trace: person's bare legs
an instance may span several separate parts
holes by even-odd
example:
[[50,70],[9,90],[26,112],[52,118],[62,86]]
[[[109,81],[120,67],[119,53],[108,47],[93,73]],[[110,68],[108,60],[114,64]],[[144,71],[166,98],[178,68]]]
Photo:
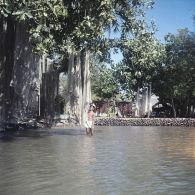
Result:
[[89,133],[92,137],[93,135],[93,128],[89,128]]
[[89,135],[90,131],[89,132],[89,128],[86,128],[86,135]]

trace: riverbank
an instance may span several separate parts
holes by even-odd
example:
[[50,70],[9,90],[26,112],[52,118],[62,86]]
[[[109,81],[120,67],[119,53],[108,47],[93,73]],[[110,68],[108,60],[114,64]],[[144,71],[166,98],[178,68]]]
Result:
[[95,123],[95,125],[100,126],[188,126],[195,127],[195,118],[98,118],[97,116]]
[[[95,124],[97,126],[178,126],[191,127],[195,127],[195,118],[121,118],[101,117],[96,117]],[[80,127],[80,125],[66,121],[63,120],[52,125],[50,125],[46,123],[34,121],[33,122],[13,124],[12,123],[4,124],[0,124],[0,131],[9,130],[33,129],[42,128],[46,128],[44,127],[51,128],[49,127],[64,128],[71,128]]]

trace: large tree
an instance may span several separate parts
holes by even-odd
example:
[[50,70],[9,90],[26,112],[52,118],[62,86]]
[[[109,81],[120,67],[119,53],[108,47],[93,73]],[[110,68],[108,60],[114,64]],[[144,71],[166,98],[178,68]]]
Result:
[[114,69],[110,68],[108,64],[99,62],[97,62],[93,64],[91,72],[92,93],[93,96],[92,96],[94,100],[106,100],[115,99],[116,95],[117,95],[120,93],[120,89],[119,84],[114,76]]
[[156,95],[158,95],[161,102],[164,103],[169,103],[173,109],[174,117],[184,117],[191,116],[194,111],[195,103],[195,60],[195,34],[190,32],[186,29],[180,29],[177,34],[173,34],[169,33],[165,38],[166,57],[163,64],[158,67],[157,73],[154,79],[153,89]]
[[[17,0],[13,1],[9,0],[5,0],[0,2],[1,17],[3,21],[10,17],[13,22],[23,21],[27,28],[30,36],[31,42],[34,46],[34,50],[40,53],[47,53],[51,55],[58,54],[65,58],[69,59],[68,69],[69,77],[69,110],[72,114],[76,114],[80,121],[82,120],[82,110],[86,101],[90,100],[90,96],[88,93],[90,89],[89,76],[89,61],[90,53],[94,52],[103,59],[107,58],[109,55],[108,49],[111,47],[119,47],[123,48],[129,38],[129,36],[134,37],[141,33],[140,29],[144,28],[141,24],[143,23],[144,13],[146,7],[152,4],[150,0],[149,4],[146,0],[97,0],[98,1],[86,0],[75,1],[69,0],[36,0],[32,1],[24,0]],[[120,40],[116,40],[106,37],[105,32],[110,29],[112,31],[113,28],[118,29],[121,33]],[[86,99],[87,93],[89,97]]]
[[136,36],[125,40],[123,40],[123,44],[121,44],[121,49],[123,53],[124,59],[120,63],[115,66],[115,75],[121,85],[122,89],[128,94],[132,96],[136,92],[138,88],[142,88],[148,86],[149,83],[152,82],[153,76],[156,74],[157,68],[163,61],[165,53],[165,48],[155,37],[154,31],[148,31],[142,27],[143,28],[141,32],[136,34]]

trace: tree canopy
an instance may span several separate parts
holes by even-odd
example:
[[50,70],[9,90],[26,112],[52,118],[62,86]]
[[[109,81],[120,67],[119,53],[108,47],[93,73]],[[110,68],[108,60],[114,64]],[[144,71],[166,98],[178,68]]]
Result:
[[98,100],[102,100],[115,98],[116,95],[120,93],[120,90],[119,85],[115,77],[114,76],[114,69],[108,67],[108,64],[103,63],[99,62],[93,62],[93,65],[91,69],[91,73],[92,91],[93,99]]
[[15,18],[17,20],[23,21],[28,25],[28,29],[31,36],[31,39],[37,51],[51,53],[55,52],[64,54],[69,48],[81,49],[87,47],[92,51],[94,51],[101,56],[105,58],[105,57],[109,56],[108,48],[113,47],[118,47],[119,41],[111,39],[105,36],[105,32],[109,29],[117,29],[121,31],[120,46],[128,36],[128,34],[132,34],[133,37],[140,32],[141,25],[139,24],[143,23],[144,13],[145,7],[152,6],[153,2],[144,0],[133,0],[129,1],[125,0],[99,0],[95,1],[91,0],[81,0],[77,1],[67,0],[36,0],[32,1],[26,0],[17,0],[13,1],[9,0],[0,1],[0,11],[2,16]]
[[177,34],[173,34],[169,33],[165,38],[166,57],[164,58],[164,62],[159,66],[157,70],[157,74],[153,78],[153,90],[156,95],[158,95],[161,102],[168,103],[172,105],[175,109],[175,116],[185,117],[190,116],[191,110],[191,106],[195,106],[195,67],[195,34],[190,32],[186,29],[180,29]]
[[165,54],[165,49],[163,45],[154,37],[154,33],[152,32],[143,31],[142,34],[139,35],[132,39],[129,39],[126,43],[122,45],[122,50],[124,58],[123,61],[118,64],[114,67],[115,69],[115,76],[118,81],[121,85],[122,89],[128,93],[134,94],[132,93],[137,90],[138,87],[142,88],[149,84],[148,83],[152,81],[154,75],[156,74],[157,68],[163,61]]

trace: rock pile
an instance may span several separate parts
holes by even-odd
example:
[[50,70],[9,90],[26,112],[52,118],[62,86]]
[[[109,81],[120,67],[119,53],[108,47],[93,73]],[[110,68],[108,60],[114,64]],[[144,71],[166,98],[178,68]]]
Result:
[[195,118],[96,118],[95,125],[102,126],[191,126],[195,127]]

